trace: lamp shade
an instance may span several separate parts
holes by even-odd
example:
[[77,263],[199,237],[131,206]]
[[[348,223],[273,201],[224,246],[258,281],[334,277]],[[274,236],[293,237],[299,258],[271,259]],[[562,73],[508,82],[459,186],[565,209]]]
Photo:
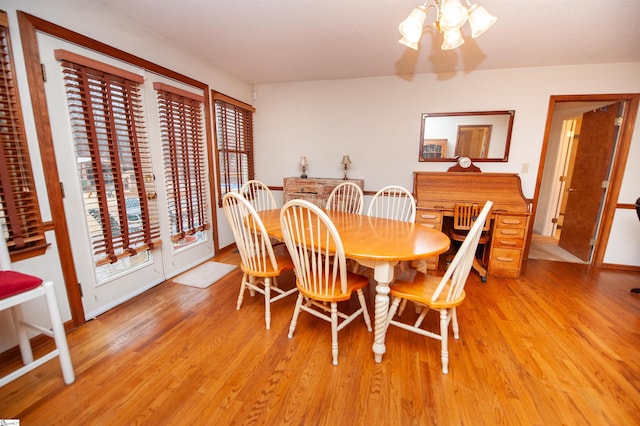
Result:
[[478,4],[473,4],[469,9],[468,18],[469,22],[472,32],[472,38],[477,38],[494,25],[497,20],[496,17],[488,13],[484,7]]
[[422,35],[424,22],[426,18],[426,10],[422,7],[416,7],[405,20],[400,23],[399,30],[403,37],[403,41],[405,38],[410,43],[417,43],[420,39]]
[[350,161],[349,155],[343,155],[343,157],[341,163],[342,165],[346,166],[350,164],[351,164],[351,159]]
[[418,41],[413,42],[403,37],[398,42],[412,49],[417,51],[418,49]]
[[439,21],[439,27],[445,32],[450,30],[457,29],[463,26],[467,19],[468,15],[467,9],[461,4],[459,0],[443,0],[440,10]]
[[306,156],[301,156],[299,165],[304,167],[308,166],[308,161]]
[[448,30],[444,32],[444,39],[441,48],[443,50],[451,50],[461,46],[464,42],[460,29],[456,29]]

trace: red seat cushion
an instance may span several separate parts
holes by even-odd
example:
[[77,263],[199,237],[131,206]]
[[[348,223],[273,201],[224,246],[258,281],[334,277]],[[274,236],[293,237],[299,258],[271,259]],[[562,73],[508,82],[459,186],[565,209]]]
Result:
[[7,298],[38,287],[42,282],[43,280],[37,277],[10,270],[8,271],[0,271],[0,299]]

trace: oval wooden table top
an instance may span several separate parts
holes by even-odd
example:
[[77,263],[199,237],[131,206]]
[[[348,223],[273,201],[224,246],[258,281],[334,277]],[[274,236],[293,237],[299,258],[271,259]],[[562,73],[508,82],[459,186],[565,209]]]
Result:
[[[440,231],[429,228],[419,224],[350,213],[328,210],[324,210],[333,222],[342,239],[346,257],[356,260],[374,260],[387,262],[394,261],[416,260],[440,254],[448,250],[450,243],[450,238]],[[282,231],[280,225],[280,209],[275,209],[258,212],[269,235],[283,241]]]

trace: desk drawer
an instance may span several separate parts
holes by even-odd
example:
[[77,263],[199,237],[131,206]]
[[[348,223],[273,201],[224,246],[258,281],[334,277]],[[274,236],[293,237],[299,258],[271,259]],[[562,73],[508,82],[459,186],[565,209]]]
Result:
[[528,216],[510,215],[497,215],[495,219],[492,246],[496,247],[513,248],[519,249],[523,247],[527,230],[527,222]]
[[417,209],[416,216],[416,223],[426,226],[433,229],[440,230],[442,229],[442,219],[443,215],[441,210],[431,210]]
[[515,239],[519,239],[523,241],[526,229],[522,228],[507,228],[497,227],[494,233],[494,237],[496,238]]
[[495,227],[503,227],[518,228],[525,229],[527,221],[527,216],[507,215],[497,215],[496,220]]
[[522,248],[524,244],[525,229],[507,228],[496,228],[493,235],[493,244],[495,247],[518,248]]
[[[443,215],[441,210],[431,210],[419,208],[416,211],[416,217],[415,222],[431,229],[442,230],[442,221]],[[439,256],[433,256],[423,260],[417,269],[423,272],[427,272],[421,268],[426,265],[426,270],[431,271],[438,271]]]
[[519,276],[521,263],[522,251],[521,249],[511,249],[494,247],[490,255],[489,268],[489,274],[492,276],[512,278],[515,278]]

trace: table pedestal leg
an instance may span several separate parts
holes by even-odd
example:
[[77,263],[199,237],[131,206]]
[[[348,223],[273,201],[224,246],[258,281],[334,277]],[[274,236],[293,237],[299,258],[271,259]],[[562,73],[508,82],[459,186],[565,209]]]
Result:
[[376,288],[375,307],[375,332],[374,337],[373,350],[376,362],[381,363],[383,355],[386,351],[385,340],[387,316],[389,305],[389,285],[393,278],[394,267],[397,262],[391,262],[389,263],[376,263],[374,270],[374,277],[377,282]]

